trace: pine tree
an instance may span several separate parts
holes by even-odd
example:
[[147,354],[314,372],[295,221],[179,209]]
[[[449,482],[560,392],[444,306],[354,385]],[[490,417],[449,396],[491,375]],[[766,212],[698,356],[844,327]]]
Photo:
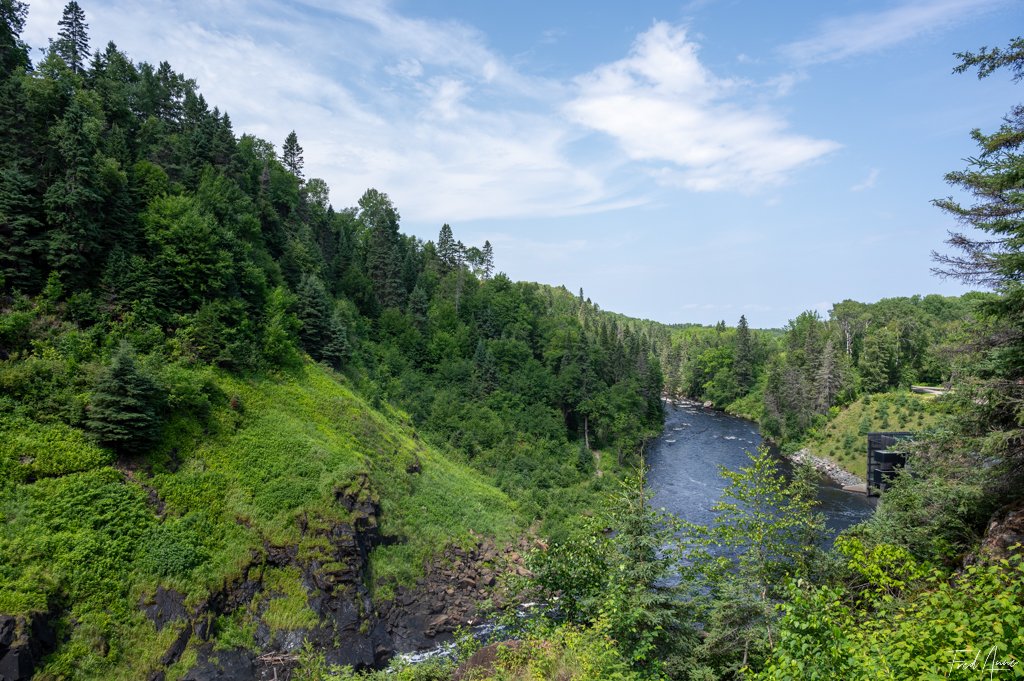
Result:
[[53,47],[57,53],[71,69],[75,74],[82,74],[90,55],[87,31],[89,26],[85,22],[85,13],[75,0],[71,0],[64,8],[62,17],[58,24],[60,28],[57,40],[53,43]]
[[293,130],[287,136],[282,149],[282,162],[286,169],[302,181],[303,178],[303,168],[304,164],[303,153],[303,149],[299,144],[295,131]]
[[160,396],[156,384],[138,368],[132,347],[126,341],[121,343],[95,388],[89,403],[89,415],[85,425],[101,443],[123,454],[136,454],[144,452],[155,440],[160,424],[157,412]]

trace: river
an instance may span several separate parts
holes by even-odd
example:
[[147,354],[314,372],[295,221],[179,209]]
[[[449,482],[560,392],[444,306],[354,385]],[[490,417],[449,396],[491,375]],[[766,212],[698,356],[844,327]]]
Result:
[[[665,402],[665,423],[663,434],[647,448],[648,482],[653,494],[653,506],[663,508],[684,520],[703,525],[711,525],[714,515],[711,508],[719,498],[726,485],[719,471],[720,466],[735,470],[750,463],[747,453],[755,451],[762,441],[755,423],[702,407],[698,404],[683,402],[678,406]],[[835,533],[871,516],[877,500],[856,493],[846,492],[830,481],[823,479],[818,488],[819,510],[825,515],[827,527]],[[780,458],[780,466],[788,470],[789,463]]]

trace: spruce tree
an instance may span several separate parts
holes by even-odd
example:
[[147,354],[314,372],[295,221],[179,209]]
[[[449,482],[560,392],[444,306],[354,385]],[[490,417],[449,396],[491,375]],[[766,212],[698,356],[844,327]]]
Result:
[[359,218],[363,225],[367,239],[366,266],[367,274],[372,282],[377,301],[382,308],[403,306],[406,298],[402,275],[402,259],[399,246],[399,215],[386,194],[369,188],[359,200]]
[[737,328],[733,365],[733,372],[736,383],[743,393],[747,393],[754,383],[754,366],[753,349],[750,330],[745,315],[741,315]]
[[299,145],[296,133],[293,129],[287,136],[282,149],[282,162],[286,169],[302,181],[303,178],[303,168],[304,164],[303,153],[303,148]]
[[456,249],[456,244],[451,227],[446,223],[442,225],[439,235],[437,247],[437,254],[442,266],[442,270],[445,274],[455,269],[457,260]]
[[57,40],[53,43],[53,47],[57,53],[71,69],[75,74],[82,74],[90,55],[87,31],[89,26],[85,22],[85,14],[76,1],[72,0],[64,8],[62,17],[58,24],[60,28]]
[[144,452],[155,441],[160,423],[157,411],[160,398],[156,384],[138,368],[132,347],[123,340],[94,389],[89,405],[86,426],[101,443],[122,454],[136,454]]
[[297,291],[296,315],[301,325],[299,332],[300,340],[303,347],[315,360],[324,361],[337,368],[341,367],[350,350],[346,331],[342,322],[334,311],[330,297],[321,279],[314,275],[304,275]]
[[494,266],[493,249],[488,239],[486,240],[482,249],[482,270],[484,279],[490,279],[493,272]]
[[19,38],[25,22],[27,12],[27,4],[18,0],[0,0],[0,80],[4,79],[16,69],[27,67],[29,62],[27,45]]

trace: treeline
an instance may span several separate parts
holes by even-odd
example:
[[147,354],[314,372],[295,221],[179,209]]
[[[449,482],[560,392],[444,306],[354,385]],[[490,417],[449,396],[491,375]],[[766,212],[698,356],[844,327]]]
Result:
[[[299,365],[304,354],[348,374],[366,394],[402,405],[429,436],[458,451],[522,497],[538,516],[552,502],[544,494],[592,476],[595,464],[590,448],[606,448],[622,463],[660,423],[661,372],[650,339],[617,323],[581,297],[495,275],[492,245],[465,246],[446,223],[434,242],[401,233],[399,211],[385,193],[369,188],[352,208],[334,209],[325,180],[305,176],[303,150],[293,130],[280,146],[251,135],[236,136],[227,113],[209,105],[194,82],[167,64],[135,63],[112,43],[93,51],[83,8],[70,1],[44,57],[34,64],[20,35],[28,9],[24,2],[2,2],[0,96],[0,302],[0,355],[5,393],[36,418],[56,418],[95,433],[108,432],[116,419],[149,418],[156,428],[174,404],[165,385],[138,408],[118,400],[136,363],[206,364],[245,374]],[[143,450],[151,430],[139,429],[138,442],[106,440],[124,452]],[[102,408],[78,397],[99,390],[111,395]],[[44,362],[37,350],[52,349]]]
[[970,293],[957,297],[935,295],[889,298],[871,304],[848,300],[833,305],[826,319],[808,310],[779,330],[750,329],[744,316],[733,329],[722,322],[712,327],[695,325],[665,326],[643,321],[658,344],[667,392],[712,402],[716,405],[759,421],[765,435],[782,442],[797,440],[828,417],[831,408],[846,406],[861,396],[917,385],[940,385],[949,382],[955,369],[955,348],[980,306],[992,294]]

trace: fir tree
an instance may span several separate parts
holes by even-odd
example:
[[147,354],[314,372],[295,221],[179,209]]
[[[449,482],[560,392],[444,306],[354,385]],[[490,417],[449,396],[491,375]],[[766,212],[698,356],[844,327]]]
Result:
[[134,454],[141,453],[154,442],[160,425],[157,409],[160,400],[158,389],[154,382],[138,368],[131,345],[123,341],[94,389],[89,405],[89,415],[85,425],[101,443],[123,454]]
[[85,22],[85,13],[75,0],[71,0],[64,8],[62,17],[58,24],[60,28],[57,39],[53,44],[53,48],[75,74],[82,74],[90,55],[87,31],[89,26]]

